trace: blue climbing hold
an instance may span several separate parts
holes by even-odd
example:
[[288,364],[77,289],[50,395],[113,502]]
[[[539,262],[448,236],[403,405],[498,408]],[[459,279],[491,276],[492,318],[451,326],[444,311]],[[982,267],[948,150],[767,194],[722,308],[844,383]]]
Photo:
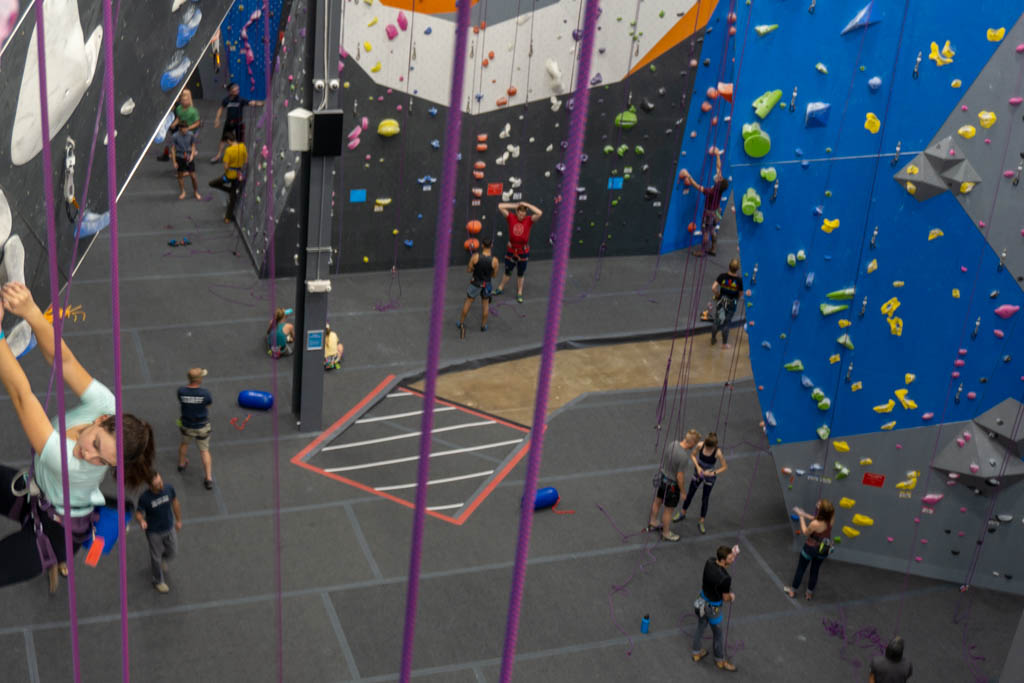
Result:
[[414,243],[412,239],[405,239],[403,243],[405,247],[410,248],[412,248]]
[[805,128],[826,127],[829,117],[831,104],[823,102],[811,102],[806,105],[805,120]]
[[202,18],[202,13],[197,5],[193,4],[187,8],[182,17],[182,22],[178,27],[176,45],[179,49],[185,47],[190,41],[197,31]]
[[428,110],[428,114],[433,117],[437,116],[438,112],[438,108],[431,106]]
[[559,496],[557,490],[553,487],[546,487],[538,490],[536,494],[534,508],[536,510],[546,509],[553,506],[558,502]]
[[432,28],[428,26],[424,31],[425,36],[426,35],[430,35],[432,32]]
[[430,142],[431,147],[434,149],[439,149],[440,147],[440,141],[437,139],[435,139]]
[[160,82],[161,89],[165,92],[173,90],[176,86],[180,84],[190,70],[192,63],[191,59],[183,51],[179,49],[175,53],[161,77]]
[[247,390],[243,390],[238,395],[237,401],[240,407],[258,410],[269,410],[273,405],[274,398],[271,393],[263,391]]
[[99,214],[86,210],[83,215],[76,233],[76,238],[91,236],[96,234],[108,226],[110,221],[110,216],[109,211]]

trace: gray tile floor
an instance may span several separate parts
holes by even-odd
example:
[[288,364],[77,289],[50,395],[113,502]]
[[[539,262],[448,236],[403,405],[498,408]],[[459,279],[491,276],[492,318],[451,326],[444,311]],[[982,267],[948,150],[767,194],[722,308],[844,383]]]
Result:
[[[288,406],[290,366],[268,360],[259,346],[269,313],[268,284],[255,279],[245,257],[232,255],[236,237],[219,219],[222,199],[178,202],[169,166],[146,159],[121,203],[122,305],[125,404],[155,424],[160,466],[182,499],[186,521],[166,596],[151,589],[144,538],[136,529],[127,536],[131,673],[134,681],[275,681],[280,664],[288,681],[393,681],[399,670],[412,514],[407,508],[290,463],[315,435],[297,433],[291,414],[251,414],[233,400],[242,389],[272,390],[276,378],[278,403]],[[780,590],[795,565],[791,527],[759,429],[756,390],[749,384],[691,387],[670,421],[722,434],[731,465],[713,493],[706,537],[687,522],[677,544],[658,543],[638,531],[645,523],[658,456],[654,448],[657,390],[588,394],[560,411],[549,421],[540,485],[558,488],[565,516],[543,511],[534,522],[515,681],[717,680],[722,674],[706,661],[695,666],[687,656],[701,566],[720,543],[744,548],[733,572],[737,601],[728,613],[728,644],[741,681],[866,681],[866,661],[895,630],[905,635],[919,681],[984,681],[998,678],[1024,604],[1020,598],[845,564],[840,553],[825,565],[815,602],[789,601]],[[452,683],[497,682],[525,466],[520,463],[462,525],[427,518],[414,667],[416,680]],[[326,378],[324,425],[332,424],[390,374],[416,374],[424,364],[431,272],[402,272],[403,294],[397,308],[379,313],[373,306],[388,299],[389,272],[336,275],[329,313],[347,348],[344,367]],[[671,330],[682,286],[691,286],[694,273],[680,254],[662,258],[574,259],[561,335],[578,340]],[[0,667],[5,681],[68,681],[72,672],[66,590],[51,598],[40,579],[0,591]],[[110,555],[95,570],[78,563],[79,627],[83,681],[118,680],[121,654],[117,561]],[[535,348],[541,343],[549,268],[542,261],[531,265],[526,304],[498,305],[488,334],[446,338],[441,352],[446,366]],[[67,340],[95,375],[110,381],[109,237],[102,233],[74,280],[72,302],[83,305],[87,319],[68,326]],[[204,491],[196,463],[182,476],[174,470],[177,445],[175,390],[190,365],[209,367],[208,387],[213,393],[215,491]],[[0,418],[5,463],[24,462],[29,453],[5,399]],[[445,312],[452,321],[462,300],[463,270],[451,270]],[[37,354],[25,362],[34,387],[44,387],[48,374]],[[705,286],[736,244],[723,239],[720,255],[704,276]],[[292,301],[293,283],[277,282],[278,301]],[[188,235],[193,246],[168,248],[168,240]],[[642,615],[651,614],[651,634],[639,634]],[[200,164],[202,177],[214,175],[213,167]]]

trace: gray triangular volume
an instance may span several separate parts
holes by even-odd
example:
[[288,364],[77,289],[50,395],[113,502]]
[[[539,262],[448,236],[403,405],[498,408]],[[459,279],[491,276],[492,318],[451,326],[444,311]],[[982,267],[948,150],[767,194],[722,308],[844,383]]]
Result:
[[964,182],[977,183],[981,182],[981,177],[966,159],[962,159],[948,169],[941,173],[942,178],[954,184],[954,191],[958,191],[959,185]]
[[974,419],[975,423],[982,429],[995,435],[998,441],[1008,448],[1012,449],[1018,457],[1024,457],[1024,405],[1015,399],[1007,398],[999,404]]
[[[968,427],[967,431],[972,432],[972,438],[961,447],[955,439],[950,441],[940,452],[930,465],[940,471],[956,473],[964,477],[970,477],[983,480],[994,477],[1004,481],[1024,477],[1024,461],[1009,452],[1004,444],[988,438],[987,433],[975,427]],[[971,470],[972,465],[976,466],[977,472]]]
[[[925,201],[941,194],[948,189],[948,185],[934,169],[929,159],[919,152],[910,163],[893,176],[894,180],[906,189],[908,181],[916,188],[912,196],[919,201]],[[911,174],[908,170],[911,166],[916,167],[916,172]]]
[[932,162],[934,167],[939,173],[943,172],[963,159],[963,158],[953,144],[952,135],[940,140],[926,149],[923,154]]

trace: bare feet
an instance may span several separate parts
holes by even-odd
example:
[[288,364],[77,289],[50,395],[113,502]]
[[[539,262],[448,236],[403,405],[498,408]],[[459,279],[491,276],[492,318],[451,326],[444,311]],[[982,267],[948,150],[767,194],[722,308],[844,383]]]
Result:
[[200,200],[201,201],[203,199],[200,193],[196,192],[194,195],[196,200]]
[[787,586],[783,588],[783,589],[786,595],[790,598],[795,598],[795,592],[791,587]]
[[179,194],[178,199],[181,200],[185,199],[186,195],[184,191]]

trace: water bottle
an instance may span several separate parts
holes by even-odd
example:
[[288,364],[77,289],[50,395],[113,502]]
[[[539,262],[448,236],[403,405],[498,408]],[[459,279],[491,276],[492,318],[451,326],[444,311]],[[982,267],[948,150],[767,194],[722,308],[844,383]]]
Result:
[[641,623],[641,632],[644,634],[648,634],[649,632],[650,619],[649,614],[643,616]]

